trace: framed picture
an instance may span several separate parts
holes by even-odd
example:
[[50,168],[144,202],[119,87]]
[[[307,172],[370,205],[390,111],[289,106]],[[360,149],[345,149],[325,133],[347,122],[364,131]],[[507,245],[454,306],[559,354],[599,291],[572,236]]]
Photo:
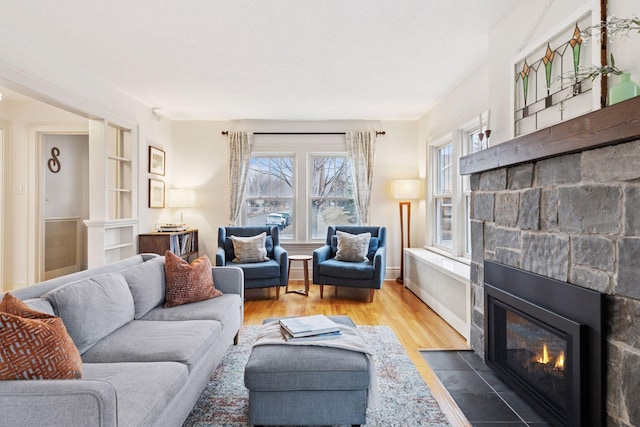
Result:
[[165,208],[165,184],[163,181],[154,179],[149,179],[149,208]]
[[162,150],[153,146],[149,146],[149,173],[165,176],[165,151]]

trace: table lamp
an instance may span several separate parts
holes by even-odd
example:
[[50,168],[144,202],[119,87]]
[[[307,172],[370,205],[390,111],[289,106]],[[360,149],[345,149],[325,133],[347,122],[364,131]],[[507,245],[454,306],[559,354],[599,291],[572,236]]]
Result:
[[192,190],[186,189],[170,189],[168,195],[169,207],[179,208],[180,212],[180,224],[186,227],[183,216],[184,208],[194,207],[194,194]]

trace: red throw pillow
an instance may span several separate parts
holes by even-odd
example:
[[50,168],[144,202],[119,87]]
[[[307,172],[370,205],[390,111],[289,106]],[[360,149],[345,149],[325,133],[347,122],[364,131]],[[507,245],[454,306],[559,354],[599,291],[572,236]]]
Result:
[[190,264],[170,251],[166,251],[165,256],[165,268],[166,286],[164,307],[167,308],[184,304],[210,299],[222,295],[222,292],[214,287],[211,269],[212,268],[210,259],[205,255],[196,259]]
[[0,303],[0,380],[61,379],[78,379],[82,377],[82,361],[79,353],[73,341],[69,335],[62,321],[59,317],[40,312],[32,309],[19,299],[7,292]]

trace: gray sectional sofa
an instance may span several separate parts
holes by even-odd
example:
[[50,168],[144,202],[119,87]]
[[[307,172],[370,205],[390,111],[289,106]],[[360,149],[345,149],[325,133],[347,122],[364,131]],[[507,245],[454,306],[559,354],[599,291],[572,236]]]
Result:
[[210,376],[238,335],[243,319],[243,271],[233,267],[214,267],[212,271],[215,287],[223,292],[222,296],[213,299],[167,308],[162,307],[165,286],[164,257],[149,254],[135,256],[116,263],[47,281],[12,292],[33,308],[60,316],[82,357],[83,377],[77,380],[38,380],[0,381],[0,424],[4,426],[181,426],[209,380]]

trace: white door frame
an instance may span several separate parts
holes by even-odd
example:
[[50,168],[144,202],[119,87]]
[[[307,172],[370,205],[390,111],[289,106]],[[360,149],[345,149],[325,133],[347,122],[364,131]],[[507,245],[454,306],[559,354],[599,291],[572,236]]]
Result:
[[44,230],[45,226],[44,203],[44,144],[43,135],[48,134],[77,135],[89,135],[89,123],[53,124],[32,124],[28,126],[29,148],[28,152],[30,169],[28,173],[27,248],[27,286],[44,280]]
[[5,267],[9,262],[4,258],[8,257],[9,253],[5,251],[5,241],[11,241],[11,227],[9,227],[9,221],[12,216],[6,212],[5,208],[13,206],[9,199],[12,195],[11,188],[11,173],[12,169],[9,166],[9,152],[11,133],[11,123],[9,122],[0,120],[0,169],[2,172],[0,174],[0,230],[3,236],[0,240],[0,292],[8,291],[9,289],[3,289],[3,283],[9,283],[6,276],[7,273]]

